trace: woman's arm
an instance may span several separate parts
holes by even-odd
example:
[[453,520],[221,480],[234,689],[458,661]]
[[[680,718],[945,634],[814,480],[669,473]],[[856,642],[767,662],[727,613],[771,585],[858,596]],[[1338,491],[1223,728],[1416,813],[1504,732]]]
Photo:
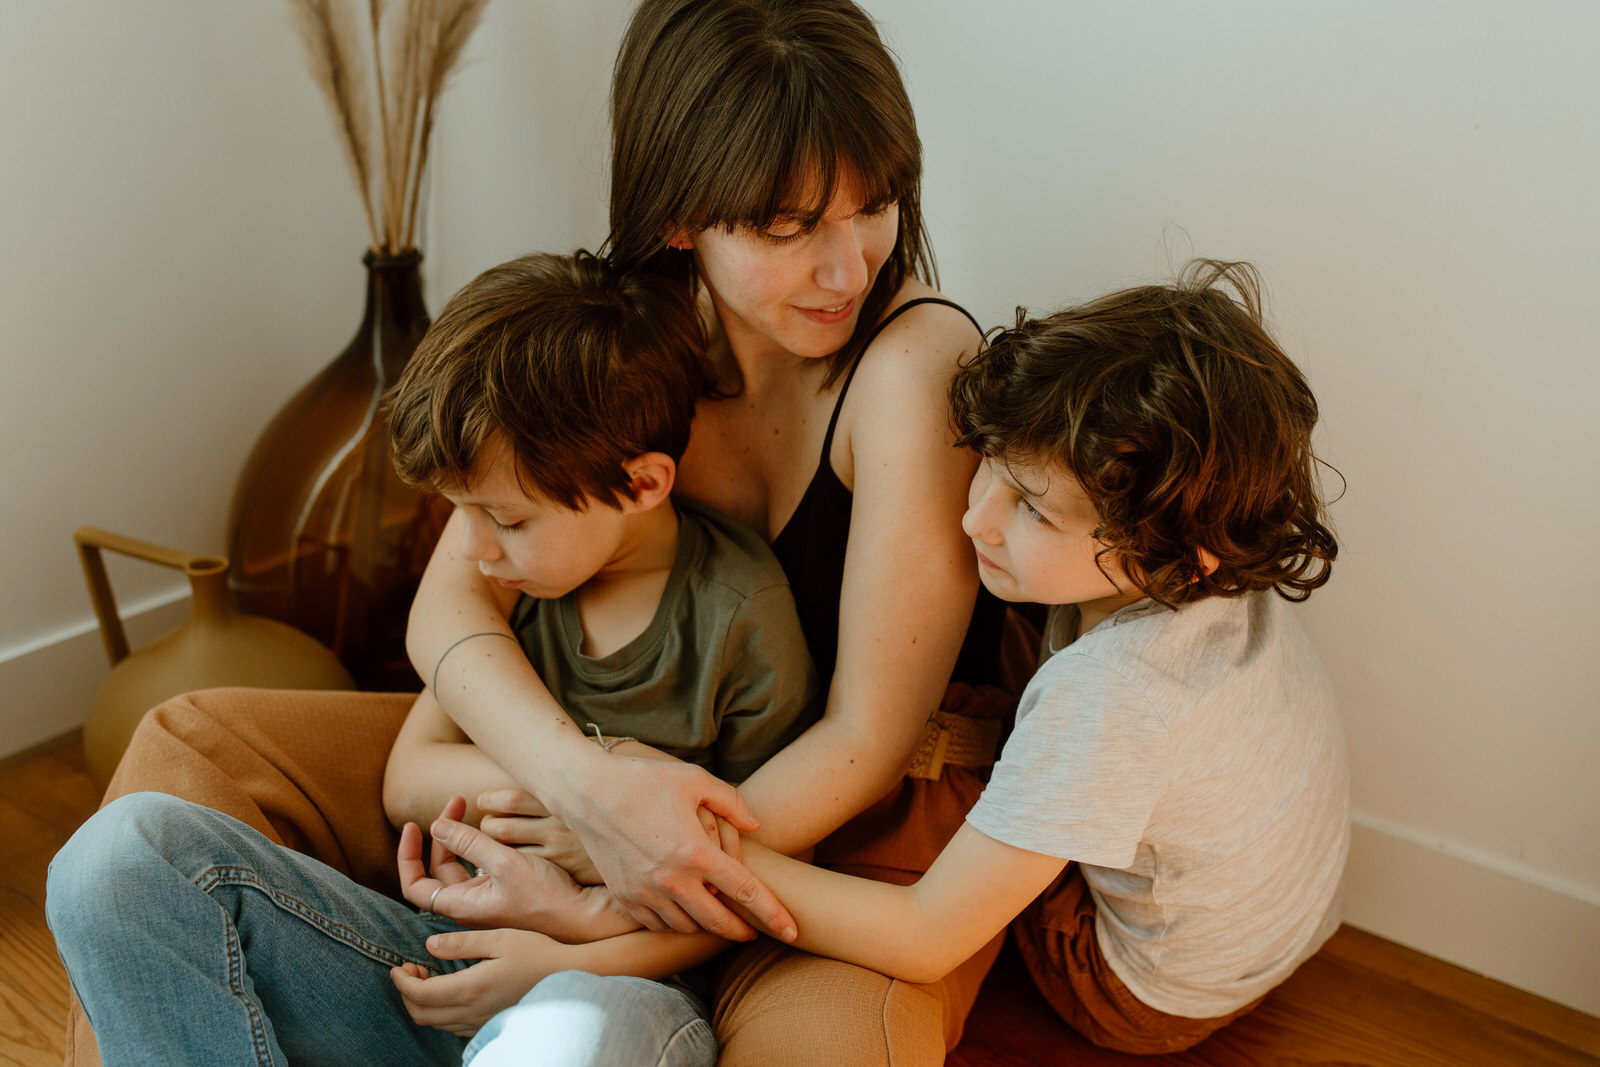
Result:
[[383,802],[388,819],[397,829],[409,822],[425,824],[440,812],[454,795],[468,798],[463,821],[477,825],[483,814],[476,806],[476,799],[485,792],[515,788],[517,783],[505,770],[483,753],[453,721],[426,688],[411,709],[390,752],[383,785]]
[[754,839],[786,855],[807,848],[885,794],[904,771],[918,737],[942,697],[968,625],[978,586],[975,556],[960,524],[977,458],[953,446],[946,393],[957,359],[978,342],[971,323],[954,309],[926,305],[906,313],[881,334],[863,358],[841,415],[840,438],[848,444],[853,503],[841,598],[837,662],[823,719],[753,774],[741,788],[763,825]]
[[749,938],[753,931],[705,887],[710,883],[723,898],[744,904],[779,931],[791,923],[781,904],[743,866],[707,841],[696,812],[703,806],[746,832],[759,826],[737,790],[693,765],[619,757],[591,744],[548,691],[514,640],[508,623],[509,599],[482,579],[475,565],[459,553],[461,517],[449,520],[423,579],[410,616],[406,643],[411,660],[451,719],[579,836],[599,872],[632,914],[648,927],[693,932],[702,928],[728,938]]
[[451,720],[482,745],[505,753],[505,767],[513,778],[539,795],[561,793],[569,778],[589,771],[594,751],[545,686],[517,643],[508,621],[518,594],[485,581],[474,563],[458,553],[464,521],[458,512],[447,523],[421,582],[409,617],[406,645],[413,664]]
[[749,867],[779,894],[798,920],[797,947],[880,971],[894,978],[920,983],[937,981],[982,948],[1062,871],[1068,861],[1006,845],[964,823],[925,875],[912,886],[901,886],[848,876],[791,859],[748,842],[743,858]]

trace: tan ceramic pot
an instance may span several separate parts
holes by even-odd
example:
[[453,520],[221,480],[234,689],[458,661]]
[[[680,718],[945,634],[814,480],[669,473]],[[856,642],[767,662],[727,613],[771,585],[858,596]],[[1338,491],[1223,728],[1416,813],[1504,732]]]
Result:
[[[109,781],[138,723],[148,709],[171,697],[194,690],[222,686],[321,689],[352,689],[352,678],[331,651],[307,635],[283,623],[238,612],[228,590],[228,562],[225,558],[191,555],[86,526],[74,533],[112,670],[92,703],[83,732],[89,773],[102,787]],[[192,585],[192,610],[185,625],[131,654],[101,554],[104,549],[185,571]]]

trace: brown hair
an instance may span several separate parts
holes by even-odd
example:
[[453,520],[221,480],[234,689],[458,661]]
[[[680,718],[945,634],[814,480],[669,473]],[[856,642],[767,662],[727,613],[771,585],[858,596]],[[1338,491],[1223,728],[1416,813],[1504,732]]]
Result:
[[[1288,600],[1303,600],[1327,581],[1338,549],[1325,514],[1310,438],[1318,407],[1303,375],[1267,333],[1261,315],[1259,278],[1249,264],[1199,260],[1190,263],[1176,285],[1130,288],[1040,319],[1028,319],[1019,307],[1015,328],[999,332],[954,378],[949,392],[960,444],[1017,464],[1059,463],[1073,474],[1097,509],[1101,523],[1095,532],[1141,592],[1169,605],[1272,588]],[[1220,565],[1208,576],[1197,559],[1200,547],[1215,553]]]
[[852,363],[896,292],[910,276],[937,283],[931,249],[925,242],[920,211],[921,148],[908,95],[872,20],[849,0],[643,0],[628,25],[614,69],[611,103],[612,143],[609,255],[620,265],[663,273],[693,290],[698,286],[693,254],[667,247],[673,230],[769,226],[780,215],[797,211],[802,225],[815,226],[842,177],[856,181],[868,212],[899,203],[897,242],[866,297],[853,338],[831,358],[826,386]]
[[617,273],[596,256],[581,250],[573,256],[529,255],[489,269],[460,290],[443,308],[385,402],[394,461],[401,478],[447,492],[468,487],[474,465],[490,440],[501,436],[516,458],[519,481],[529,493],[578,511],[594,498],[614,507],[633,495],[623,463],[644,452],[662,452],[678,460],[686,446],[696,401],[706,390],[703,335],[695,309],[678,287],[648,273]]

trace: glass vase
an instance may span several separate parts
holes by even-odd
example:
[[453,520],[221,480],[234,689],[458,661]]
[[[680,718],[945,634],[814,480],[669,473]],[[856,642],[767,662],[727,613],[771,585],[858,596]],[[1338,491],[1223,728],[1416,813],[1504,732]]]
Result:
[[411,601],[449,508],[446,501],[403,484],[394,471],[379,402],[411,356],[429,323],[421,292],[420,252],[385,257],[369,251],[365,257],[368,279],[365,315],[349,346],[309,382],[275,416],[252,449],[237,486],[230,519],[229,584],[242,611],[283,621],[313,636],[333,650],[361,689],[397,691],[421,689],[404,651],[404,631]]

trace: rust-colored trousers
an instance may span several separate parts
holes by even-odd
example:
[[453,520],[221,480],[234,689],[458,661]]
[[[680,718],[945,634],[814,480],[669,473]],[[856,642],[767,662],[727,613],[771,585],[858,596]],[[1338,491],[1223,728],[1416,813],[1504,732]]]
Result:
[[[414,697],[407,695],[219,688],[174,698],[147,713],[107,791],[106,800],[145,789],[171,793],[234,816],[272,839],[321,860],[361,883],[394,895],[398,891],[393,859],[397,837],[381,809],[381,786],[387,754]],[[958,1040],[978,987],[1000,947],[997,940],[938,984],[918,985],[896,981],[870,970],[806,954],[764,939],[730,954],[712,1006],[724,1064],[781,1067],[939,1064]],[[970,770],[946,766],[940,781],[909,780],[817,848],[817,862],[901,884],[915,880],[949,839],[983,786]],[[98,1067],[98,1051],[85,1016],[75,1002],[68,1026],[66,1063],[78,1067]],[[1010,698],[953,685],[944,708],[983,716],[1005,714]]]
[[1258,1000],[1224,1017],[1197,1019],[1165,1014],[1139,1001],[1112,970],[1101,951],[1095,935],[1095,905],[1078,865],[1074,863],[1012,923],[1021,954],[1036,985],[1060,1017],[1095,1045],[1124,1052],[1143,1054],[1171,1053],[1188,1049],[1230,1022],[1256,1008]]

